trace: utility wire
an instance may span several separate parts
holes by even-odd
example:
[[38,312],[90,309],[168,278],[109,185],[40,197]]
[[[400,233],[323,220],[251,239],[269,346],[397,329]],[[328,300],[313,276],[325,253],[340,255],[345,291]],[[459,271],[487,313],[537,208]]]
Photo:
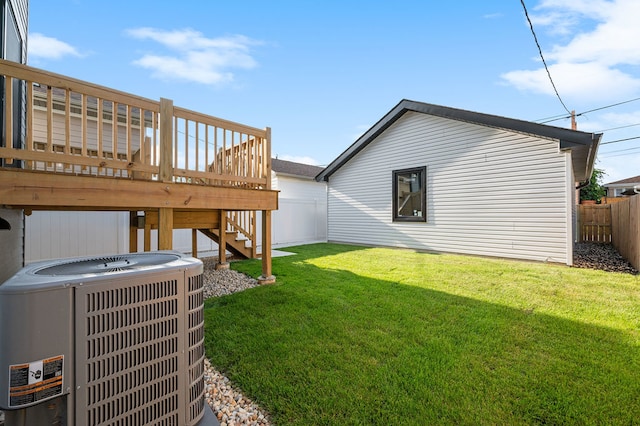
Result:
[[526,18],[528,22],[532,33],[541,58],[550,81],[553,88],[558,99],[567,112],[567,113],[571,114],[571,113],[561,98],[551,76],[551,75],[545,60],[539,43],[531,21],[528,14],[524,0],[520,0],[525,13]]
[[640,97],[632,99],[625,101],[624,101],[609,105],[601,107],[586,111],[580,113],[580,115],[600,110],[616,106],[640,100]]
[[[633,102],[640,100],[640,97],[620,102],[604,106],[581,112],[576,114],[576,117],[581,116],[585,114],[601,110]],[[541,120],[548,120],[546,121],[541,121],[541,124],[543,124],[558,120],[571,118],[571,112],[570,115],[554,116],[546,118]]]
[[570,115],[568,116],[565,114],[560,114],[556,115],[548,117],[535,120],[533,120],[537,122],[544,123],[572,117]]
[[632,137],[621,139],[600,143],[600,145],[603,145],[617,143],[631,140],[640,139],[640,136],[635,136],[637,137]]
[[623,129],[640,125],[640,123],[636,123],[634,124],[633,124],[622,126],[611,128],[600,130],[595,133],[604,133],[604,132],[616,130]]
[[624,152],[635,151],[640,150],[640,147],[633,147],[635,148],[630,148],[618,150],[610,151],[602,154],[603,158],[604,156],[605,158],[610,156],[609,154]]

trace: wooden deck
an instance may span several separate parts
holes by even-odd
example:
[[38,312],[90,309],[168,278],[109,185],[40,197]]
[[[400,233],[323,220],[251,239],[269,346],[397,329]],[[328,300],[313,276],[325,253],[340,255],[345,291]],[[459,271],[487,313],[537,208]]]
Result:
[[[0,74],[5,80],[4,117],[14,117],[4,121],[4,144],[0,148],[0,205],[6,208],[24,209],[27,215],[33,210],[118,210],[131,212],[131,249],[137,248],[137,229],[158,229],[158,249],[172,249],[172,229],[185,228],[199,229],[233,251],[238,241],[251,249],[242,254],[251,257],[259,256],[255,249],[257,241],[262,242],[263,277],[271,277],[271,211],[278,208],[277,191],[271,190],[271,137],[269,128],[260,129],[206,115],[175,106],[169,99],[152,100],[0,59]],[[257,210],[262,214],[262,235],[255,236]],[[150,233],[145,232],[145,247],[149,247]],[[225,262],[224,249],[219,260]]]

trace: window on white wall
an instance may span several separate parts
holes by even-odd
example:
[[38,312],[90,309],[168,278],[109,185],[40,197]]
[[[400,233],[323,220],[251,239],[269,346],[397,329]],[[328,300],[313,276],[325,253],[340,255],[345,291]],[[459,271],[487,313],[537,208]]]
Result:
[[426,209],[426,166],[422,167],[398,170],[393,171],[393,221],[426,222],[427,218]]

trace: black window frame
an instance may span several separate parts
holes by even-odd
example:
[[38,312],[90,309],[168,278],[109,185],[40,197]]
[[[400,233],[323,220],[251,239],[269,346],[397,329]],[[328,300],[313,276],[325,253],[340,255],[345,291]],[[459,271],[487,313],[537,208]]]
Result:
[[[427,167],[425,166],[395,170],[392,173],[392,216],[393,222],[427,222]],[[415,173],[419,174],[420,190],[421,214],[403,215],[399,214],[399,205],[398,182],[399,177]]]

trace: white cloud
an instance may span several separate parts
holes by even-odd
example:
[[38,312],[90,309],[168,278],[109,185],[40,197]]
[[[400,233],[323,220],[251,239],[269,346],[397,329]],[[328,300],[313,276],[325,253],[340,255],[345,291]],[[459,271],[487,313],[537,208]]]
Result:
[[549,59],[567,62],[596,62],[604,65],[613,66],[624,64],[636,65],[640,63],[640,26],[637,19],[640,15],[640,3],[636,0],[631,2],[627,1],[618,1],[612,4],[611,9],[601,16],[603,20],[592,32],[579,34],[564,46],[555,46],[548,56]]
[[[634,72],[640,64],[640,26],[637,22],[637,18],[640,14],[640,2],[636,0],[545,0],[536,8],[537,14],[531,16],[536,30],[548,28],[554,34],[573,34],[570,40],[564,44],[555,45],[551,49],[543,50],[552,77],[561,96],[580,101],[601,100],[617,100],[623,97],[627,97],[633,92],[640,90],[640,73]],[[555,95],[545,70],[541,67],[534,70],[519,70],[508,72],[502,75],[503,80],[519,89]],[[595,23],[590,28],[587,21]]]
[[[611,68],[596,62],[578,63],[563,62],[549,66],[549,71],[558,90],[562,97],[577,99],[584,101],[596,101],[619,100],[629,96],[629,93],[640,90],[640,79],[614,68]],[[505,81],[521,90],[556,96],[550,82],[546,70],[543,68],[535,70],[521,70],[508,72],[501,76]]]
[[295,162],[310,165],[319,165],[319,162],[313,158],[308,156],[297,156],[287,155],[283,155],[281,156],[277,156],[277,158],[281,160]]
[[81,57],[81,55],[76,48],[64,42],[54,38],[45,36],[39,33],[31,33],[28,37],[28,44],[29,42],[28,53],[29,57],[33,57],[49,59],[60,59],[66,56],[72,56]]
[[157,42],[174,53],[160,54],[155,53],[145,54],[133,63],[151,70],[154,77],[167,80],[179,79],[206,84],[218,84],[233,81],[234,75],[230,69],[250,69],[256,67],[257,63],[250,54],[250,47],[261,43],[241,35],[216,38],[205,38],[201,32],[190,29],[167,31],[151,28],[128,29],[127,34],[132,37],[139,39],[147,39]]
[[614,125],[623,126],[638,125],[640,122],[640,111],[632,111],[634,112],[622,113],[609,113],[603,114],[603,119],[607,122]]
[[552,34],[570,34],[583,20],[592,20],[601,21],[606,20],[606,16],[611,4],[610,0],[543,0],[535,9],[538,13],[530,14],[530,17],[535,27],[542,26],[546,26]]

